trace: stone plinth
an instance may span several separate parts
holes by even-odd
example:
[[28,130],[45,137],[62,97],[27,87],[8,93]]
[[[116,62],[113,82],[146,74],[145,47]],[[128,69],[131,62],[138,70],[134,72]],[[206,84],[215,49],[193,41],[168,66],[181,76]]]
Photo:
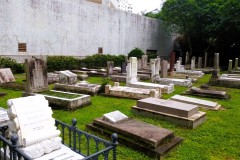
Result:
[[184,103],[177,103],[173,101],[169,100],[165,100],[153,98],[148,98],[137,101],[137,106],[133,106],[132,109],[133,112],[142,116],[146,116],[146,117],[163,119],[172,122],[181,126],[186,127],[192,129],[196,127],[204,122],[206,118],[206,114],[205,112],[201,112],[198,110],[198,106]]
[[176,95],[174,96],[169,99],[176,101],[185,103],[190,104],[198,105],[199,107],[215,110],[217,110],[222,106],[218,104],[218,103],[206,100],[199,99],[197,98],[188,97],[186,96]]
[[111,85],[106,85],[105,88],[105,95],[117,97],[120,97],[134,99],[140,99],[150,97],[160,98],[161,96],[161,91],[159,88],[158,90],[154,89],[148,89],[136,88],[120,86],[118,82],[115,82],[114,86],[112,88]]

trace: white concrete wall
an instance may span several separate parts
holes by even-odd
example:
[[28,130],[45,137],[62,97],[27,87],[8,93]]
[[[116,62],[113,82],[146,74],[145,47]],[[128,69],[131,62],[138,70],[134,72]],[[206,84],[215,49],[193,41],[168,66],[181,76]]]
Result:
[[[162,56],[168,55],[172,49],[173,39],[171,36],[167,36],[165,32],[161,27],[160,22],[156,20],[130,13],[110,8],[83,0],[0,0],[0,55],[60,55],[83,56],[91,55],[98,52],[98,47],[103,47],[103,54],[123,54],[127,55],[133,48],[138,47],[145,51],[148,49],[154,50],[158,50],[158,54]],[[18,53],[18,43],[27,43],[27,53]]]

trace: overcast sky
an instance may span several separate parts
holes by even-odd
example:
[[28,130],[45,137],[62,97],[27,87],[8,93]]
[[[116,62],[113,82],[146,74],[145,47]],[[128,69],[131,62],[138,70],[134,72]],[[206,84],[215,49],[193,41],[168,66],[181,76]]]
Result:
[[133,13],[140,13],[142,11],[151,11],[157,8],[158,9],[160,9],[160,5],[161,7],[164,0],[128,0],[130,4],[132,4],[133,9]]

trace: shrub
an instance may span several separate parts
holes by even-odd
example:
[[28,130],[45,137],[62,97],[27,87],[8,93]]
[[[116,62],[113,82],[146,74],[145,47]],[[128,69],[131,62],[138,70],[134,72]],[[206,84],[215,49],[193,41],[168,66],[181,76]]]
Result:
[[48,56],[47,59],[47,67],[49,72],[63,70],[69,70],[78,69],[80,65],[80,60],[76,58],[69,56]]
[[144,55],[144,53],[141,49],[137,48],[134,49],[128,53],[128,58],[131,57],[137,57],[137,59],[141,59],[142,55]]
[[12,72],[15,73],[22,73],[24,72],[24,68],[23,64],[20,64],[16,62],[17,61],[8,57],[0,57],[0,68],[11,68]]

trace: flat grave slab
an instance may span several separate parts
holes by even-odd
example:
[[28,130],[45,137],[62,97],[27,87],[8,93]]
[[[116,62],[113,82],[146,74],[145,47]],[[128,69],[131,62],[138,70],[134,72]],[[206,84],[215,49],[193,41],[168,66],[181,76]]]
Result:
[[221,105],[220,105],[215,102],[210,101],[206,100],[199,99],[197,98],[188,97],[186,96],[176,95],[170,98],[170,99],[175,101],[191,104],[198,105],[200,107],[213,110],[217,110],[220,109]]
[[166,85],[173,84],[175,85],[188,87],[192,86],[192,83],[190,79],[182,79],[168,78],[157,78],[156,81],[156,83],[163,84],[168,84]]
[[191,87],[191,88],[184,92],[183,94],[186,95],[193,95],[203,97],[217,98],[220,99],[229,99],[229,95],[224,91],[219,91],[215,90],[205,89],[195,87]]
[[195,114],[198,113],[198,107],[197,105],[193,105],[179,102],[175,101],[161,99],[153,98],[146,98],[137,101],[137,105],[139,108],[143,108],[152,110],[169,114],[171,114],[182,117],[186,117],[186,118],[190,117]]
[[160,88],[162,93],[166,93],[169,94],[173,92],[174,90],[174,86],[173,84],[165,85],[158,84],[154,83],[140,82],[137,82],[133,83],[128,83],[127,86],[136,88],[151,89],[158,89]]
[[119,123],[114,123],[114,124],[107,121],[106,122],[102,116],[101,118],[94,119],[93,124],[90,124],[86,125],[86,127],[95,131],[108,134],[112,132],[115,132],[120,135],[119,140],[121,141],[129,147],[133,147],[133,148],[142,150],[152,156],[159,157],[165,154],[172,148],[178,144],[183,140],[179,137],[175,137],[172,131],[162,128],[143,122],[131,119],[128,119],[123,121]]
[[138,100],[137,102],[137,106],[134,106],[131,108],[133,113],[143,116],[152,118],[163,119],[187,128],[193,129],[204,122],[206,119],[206,113],[204,112],[200,112],[197,105],[188,104],[184,103],[175,103],[174,101],[170,100],[166,100],[154,98],[145,98],[147,99]]
[[131,87],[119,86],[119,83],[117,82],[116,81],[114,86],[108,85],[105,86],[105,95],[110,96],[116,97],[120,97],[134,99],[140,99],[150,97],[160,98],[161,96],[161,90],[159,89],[149,89],[135,88]]

